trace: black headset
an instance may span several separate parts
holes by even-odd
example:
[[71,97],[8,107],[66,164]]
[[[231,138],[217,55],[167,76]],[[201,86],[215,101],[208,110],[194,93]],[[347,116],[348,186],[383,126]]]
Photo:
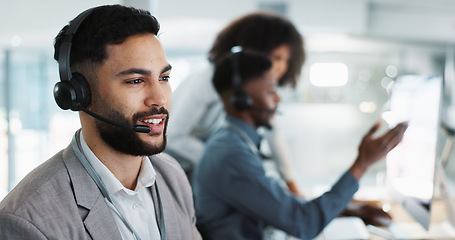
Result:
[[252,104],[252,99],[243,89],[242,84],[242,80],[239,67],[240,55],[243,52],[239,51],[241,52],[234,52],[231,57],[232,61],[231,60],[232,70],[232,80],[234,88],[234,94],[231,96],[230,101],[232,106],[236,109],[240,111],[247,110],[245,109],[251,108]]
[[82,74],[76,72],[72,73],[70,69],[70,56],[72,44],[72,40],[77,30],[86,17],[95,9],[93,8],[86,10],[77,16],[69,25],[64,34],[63,39],[60,45],[58,62],[59,66],[60,82],[57,82],[54,87],[54,99],[59,107],[64,110],[70,109],[74,111],[78,111],[89,106],[91,95],[90,88],[88,82]]

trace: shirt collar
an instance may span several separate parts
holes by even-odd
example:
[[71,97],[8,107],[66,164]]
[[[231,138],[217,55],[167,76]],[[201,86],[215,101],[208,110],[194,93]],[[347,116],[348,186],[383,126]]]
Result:
[[[83,136],[82,131],[80,131],[80,135],[81,149],[83,153],[98,175],[105,186],[107,193],[111,195],[121,190],[123,190],[130,194],[134,194],[134,192],[124,187],[121,183],[113,174],[96,156],[91,150],[88,146]],[[155,181],[156,177],[156,173],[150,160],[147,156],[144,156],[142,160],[141,167],[137,181],[135,192],[136,192],[145,187],[149,187],[153,185]]]
[[247,135],[253,142],[258,148],[260,144],[262,137],[258,132],[257,129],[250,125],[244,121],[240,119],[230,115],[227,115],[226,117],[226,121],[238,127],[246,133]]

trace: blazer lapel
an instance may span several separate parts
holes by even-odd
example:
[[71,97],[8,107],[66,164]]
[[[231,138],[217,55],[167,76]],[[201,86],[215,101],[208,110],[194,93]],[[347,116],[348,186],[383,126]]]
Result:
[[93,206],[90,210],[87,216],[84,221],[84,226],[85,224],[87,230],[90,234],[93,239],[97,240],[116,239],[121,240],[122,238],[116,223],[112,216],[112,214],[103,197],[98,198]]
[[[156,171],[156,180],[155,185],[152,186],[152,194],[155,210],[157,217],[157,222],[160,223],[160,215],[163,214],[164,218],[166,234],[166,239],[182,239],[179,223],[178,221],[181,216],[177,214],[179,210],[175,204],[172,194],[166,184],[168,184],[164,178],[162,170],[159,165],[155,156],[149,156]],[[162,204],[163,211],[160,213],[159,206],[159,202],[156,191],[155,187],[157,187],[159,192]],[[163,229],[160,227],[160,231]],[[184,239],[188,236],[186,236],[183,239]]]
[[74,194],[77,204],[78,204],[81,216],[87,231],[93,240],[117,239],[122,240],[121,236],[114,218],[110,209],[106,203],[103,196],[95,183],[77,158],[71,145],[64,151],[63,156],[64,162],[66,166],[73,186]]

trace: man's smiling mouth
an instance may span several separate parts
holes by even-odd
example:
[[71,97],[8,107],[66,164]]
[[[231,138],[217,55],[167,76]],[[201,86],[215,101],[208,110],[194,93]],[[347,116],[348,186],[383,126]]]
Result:
[[156,119],[157,118],[153,119],[149,119],[143,120],[141,121],[147,124],[158,125],[162,123],[164,119],[160,118]]

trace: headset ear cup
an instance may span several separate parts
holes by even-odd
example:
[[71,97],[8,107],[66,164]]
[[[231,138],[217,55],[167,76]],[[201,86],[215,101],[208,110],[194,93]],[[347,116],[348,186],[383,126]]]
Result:
[[[72,78],[70,81],[72,84],[75,90],[77,98],[76,100],[82,107],[86,108],[89,106],[91,99],[91,93],[89,85],[87,81],[83,75],[79,73],[75,72],[76,73],[72,73]],[[76,109],[79,110],[81,109]]]
[[250,96],[244,92],[242,91],[238,91],[238,90],[231,96],[230,101],[231,103],[234,108],[240,111],[243,111],[251,107],[252,105],[252,100]]
[[69,81],[60,81],[62,82],[57,82],[54,86],[54,91],[53,89],[54,97],[54,98],[58,106],[63,110],[72,109],[77,97],[76,98],[76,93],[73,87]]
[[90,89],[88,84],[83,75],[77,73],[73,73],[70,81],[61,81],[55,84],[54,89],[54,98],[58,106],[64,110],[70,109],[74,111],[79,111],[81,107],[87,108],[90,102]]

